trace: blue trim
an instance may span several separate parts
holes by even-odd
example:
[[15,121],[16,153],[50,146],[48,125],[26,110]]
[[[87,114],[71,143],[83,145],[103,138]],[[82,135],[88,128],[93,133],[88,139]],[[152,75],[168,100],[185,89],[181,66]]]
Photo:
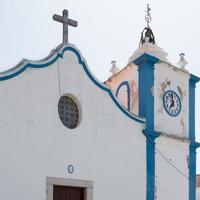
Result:
[[189,149],[190,152],[189,157],[189,200],[196,200],[196,149],[199,148],[200,148],[200,143],[196,142],[190,142]]
[[189,193],[189,200],[196,200],[196,148],[198,148],[200,146],[198,142],[197,144],[195,141],[195,90],[196,84],[199,80],[200,82],[200,78],[196,76],[191,74],[190,76],[189,85],[189,137],[190,141],[189,154]]
[[143,54],[133,62],[134,64],[138,65],[139,77],[139,116],[145,117],[146,119],[146,129],[154,130],[154,98],[151,92],[152,88],[154,85],[154,64],[158,62],[160,60],[155,57],[149,55],[145,53],[146,54]]
[[143,54],[139,57],[133,61],[134,64],[139,66],[145,63],[148,63],[150,68],[153,66],[155,66],[153,65],[159,61],[159,59],[146,53]]
[[195,87],[196,83],[200,81],[200,77],[196,76],[192,74],[190,74],[190,84],[194,85]]
[[11,74],[0,77],[0,81],[4,81],[15,77],[19,75],[29,68],[44,68],[49,66],[58,60],[59,57],[61,57],[59,53],[54,59],[47,63],[43,64],[38,64],[28,63],[22,68],[17,71],[15,71]]
[[[181,101],[179,96],[178,96],[176,92],[175,94],[175,92],[171,90],[168,90],[164,93],[163,98],[163,103],[165,111],[171,116],[174,117],[178,116],[181,111],[181,106],[182,108],[181,104]],[[165,97],[167,94],[168,93],[173,93],[178,99],[180,106],[178,112],[174,114],[170,113],[166,106]]]
[[189,151],[190,151],[189,154],[189,200],[196,200],[196,147],[191,143],[190,142]]
[[146,137],[146,143],[147,161],[147,180],[146,184],[147,190],[146,199],[149,200],[154,200],[155,196],[155,148],[156,142],[155,144],[155,139],[161,135],[161,133],[154,131],[145,129],[143,132]]
[[145,129],[144,128],[143,133],[146,137],[150,137],[155,139],[161,135],[161,133],[160,132],[147,129]]
[[200,143],[198,142],[192,142],[191,141],[190,146],[195,149],[200,148]]
[[155,139],[160,136],[160,133],[154,131],[154,97],[152,94],[152,88],[154,85],[154,64],[158,62],[160,60],[155,57],[149,55],[145,53],[138,58],[134,61],[132,62],[137,65],[138,65],[139,77],[139,115],[146,118],[146,128],[144,131],[144,133],[146,137],[146,171],[147,175],[146,180],[146,200],[154,200],[155,196]]
[[127,108],[129,112],[130,110],[130,86],[128,81],[125,81],[121,82],[121,83],[118,87],[116,91],[116,97],[118,97],[118,94],[121,87],[126,86],[127,90]]
[[60,53],[48,63],[40,64],[28,63],[17,71],[13,71],[11,74],[0,77],[0,81],[2,81],[10,79],[15,77],[19,75],[29,68],[44,68],[49,66],[56,62],[59,58],[63,58],[63,56],[66,51],[70,51],[74,53],[77,57],[78,59],[78,63],[81,64],[88,77],[89,77],[92,82],[100,88],[108,93],[115,104],[126,116],[137,122],[144,124],[145,122],[145,120],[131,113],[120,105],[120,104],[113,94],[110,88],[106,86],[106,85],[99,82],[95,79],[89,70],[84,60],[82,60],[82,58],[80,54],[76,48],[70,46],[66,46],[68,47],[63,48],[62,52]]
[[196,79],[197,78],[193,79],[194,76],[191,76],[189,82],[189,137],[190,141],[194,142],[195,140],[195,93]]

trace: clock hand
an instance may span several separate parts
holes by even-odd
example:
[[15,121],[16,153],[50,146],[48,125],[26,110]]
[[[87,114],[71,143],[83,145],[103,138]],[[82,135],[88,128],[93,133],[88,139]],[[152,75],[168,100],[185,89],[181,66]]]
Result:
[[172,101],[174,101],[173,98],[173,94],[171,92],[171,97]]
[[171,102],[174,104],[173,94],[171,92]]
[[173,106],[174,108],[174,101],[175,100],[171,99],[171,104],[169,108],[170,110]]
[[170,110],[173,106],[174,108],[174,102],[172,102],[169,108]]
[[174,101],[172,92],[170,96],[171,98],[171,104],[169,108],[170,110],[173,106],[174,108]]

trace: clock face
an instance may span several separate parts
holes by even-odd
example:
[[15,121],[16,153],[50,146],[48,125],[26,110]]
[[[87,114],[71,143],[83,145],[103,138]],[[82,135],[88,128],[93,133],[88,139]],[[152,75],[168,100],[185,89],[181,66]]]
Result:
[[163,104],[166,112],[171,116],[175,117],[180,114],[181,108],[181,101],[179,97],[175,92],[171,90],[167,90],[164,94],[163,99]]

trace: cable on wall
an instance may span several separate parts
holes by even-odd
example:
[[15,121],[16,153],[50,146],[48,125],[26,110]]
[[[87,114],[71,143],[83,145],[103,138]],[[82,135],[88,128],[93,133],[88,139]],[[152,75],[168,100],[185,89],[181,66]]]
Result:
[[[184,173],[174,164],[171,162],[169,160],[164,154],[164,153],[161,152],[156,146],[155,144],[155,148],[156,150],[165,161],[175,170],[181,175],[184,177],[189,181],[194,183],[194,181],[192,180]],[[150,142],[154,145],[154,142],[151,140],[152,139],[148,137],[148,134],[147,136]]]
[[[58,85],[59,95],[61,98],[61,84],[60,71],[60,67],[59,60],[58,58],[56,62],[57,63],[57,67],[58,81]],[[57,51],[57,57],[58,55],[58,49]]]

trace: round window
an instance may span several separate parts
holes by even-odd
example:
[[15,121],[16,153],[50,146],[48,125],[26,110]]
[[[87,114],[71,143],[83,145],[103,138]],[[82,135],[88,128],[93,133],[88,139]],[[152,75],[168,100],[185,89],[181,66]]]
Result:
[[77,104],[73,98],[69,96],[63,96],[59,99],[58,106],[58,111],[60,119],[65,126],[71,129],[77,127],[79,120],[79,110]]

